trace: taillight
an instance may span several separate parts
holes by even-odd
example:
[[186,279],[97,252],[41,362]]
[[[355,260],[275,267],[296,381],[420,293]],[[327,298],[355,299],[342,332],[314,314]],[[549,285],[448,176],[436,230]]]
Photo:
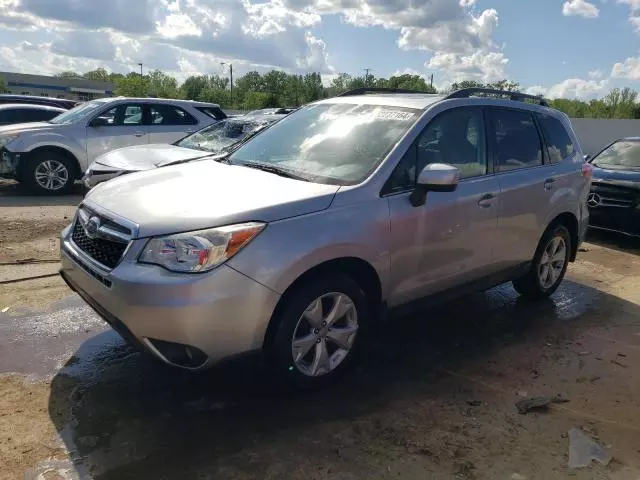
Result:
[[587,180],[591,180],[593,169],[592,165],[588,163],[584,163],[581,170],[582,172],[583,178],[584,176]]

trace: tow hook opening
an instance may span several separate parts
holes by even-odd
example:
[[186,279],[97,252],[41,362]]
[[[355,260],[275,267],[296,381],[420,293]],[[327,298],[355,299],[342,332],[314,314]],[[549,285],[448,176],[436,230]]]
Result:
[[196,369],[204,365],[208,358],[206,354],[196,347],[189,345],[149,338],[144,338],[145,342],[152,351],[169,363],[176,366],[189,369]]

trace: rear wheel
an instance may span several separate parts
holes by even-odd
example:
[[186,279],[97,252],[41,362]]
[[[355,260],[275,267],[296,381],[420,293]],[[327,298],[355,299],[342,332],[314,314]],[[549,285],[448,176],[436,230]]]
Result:
[[571,247],[571,237],[566,227],[562,225],[556,225],[548,230],[542,237],[528,273],[524,276],[512,282],[515,290],[523,296],[536,299],[548,297],[556,290],[564,278],[570,257]]
[[274,319],[278,324],[273,340],[266,350],[272,367],[279,378],[284,379],[288,384],[302,388],[313,388],[320,387],[332,382],[345,372],[354,361],[362,344],[367,322],[368,310],[368,303],[364,293],[352,279],[342,274],[336,273],[313,278],[294,292],[289,298],[279,317]]
[[55,152],[43,152],[36,154],[29,160],[22,176],[22,180],[33,193],[44,195],[52,195],[68,193],[73,187],[76,174],[75,164],[66,157]]

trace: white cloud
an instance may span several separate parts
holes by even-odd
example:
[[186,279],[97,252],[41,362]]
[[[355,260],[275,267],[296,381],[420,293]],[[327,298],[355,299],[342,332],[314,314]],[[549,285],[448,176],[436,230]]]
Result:
[[620,3],[629,5],[629,21],[632,25],[637,33],[640,33],[640,0],[616,0]]
[[598,81],[594,80],[588,80],[577,78],[569,78],[548,88],[538,85],[527,88],[524,92],[535,95],[542,95],[548,98],[572,98],[586,100],[602,96],[608,87],[608,79]]
[[611,75],[612,77],[621,78],[632,79],[630,80],[640,81],[640,57],[629,57],[623,62],[619,62],[614,64],[612,68]]
[[564,2],[562,10],[563,15],[568,16],[580,16],[586,18],[595,18],[599,16],[599,9],[593,4],[585,0],[569,0]]
[[476,79],[483,82],[489,82],[504,79],[504,69],[509,60],[500,52],[483,52],[479,51],[469,55],[462,55],[454,53],[438,53],[434,55],[426,65],[427,68],[436,68],[447,72],[452,81],[464,79]]
[[601,70],[597,69],[597,70],[590,71],[588,72],[588,76],[593,79],[602,79],[604,76],[604,72]]

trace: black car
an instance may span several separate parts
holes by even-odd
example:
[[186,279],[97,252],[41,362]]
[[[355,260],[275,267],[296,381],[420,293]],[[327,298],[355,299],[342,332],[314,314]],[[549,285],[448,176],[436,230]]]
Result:
[[45,105],[62,108],[68,110],[77,106],[80,102],[73,100],[38,96],[24,95],[0,94],[0,104],[5,104],[9,103],[14,104],[30,104]]
[[44,105],[26,104],[12,104],[0,104],[0,126],[32,122],[41,122],[48,121],[68,110],[62,108]]
[[626,235],[640,238],[640,137],[631,137],[618,140],[609,145],[590,160],[593,169],[591,190],[587,202],[590,213],[590,228],[618,232]]

